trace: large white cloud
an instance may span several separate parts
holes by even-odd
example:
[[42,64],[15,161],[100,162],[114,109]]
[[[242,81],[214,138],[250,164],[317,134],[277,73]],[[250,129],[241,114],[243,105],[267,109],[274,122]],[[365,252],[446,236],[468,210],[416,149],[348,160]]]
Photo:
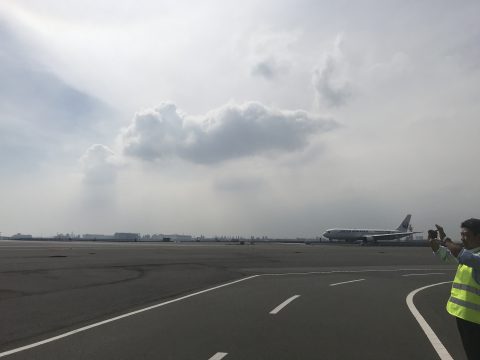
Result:
[[241,105],[229,104],[210,112],[199,118],[190,117],[178,111],[175,105],[171,103],[164,103],[152,109],[137,113],[129,126],[122,131],[121,140],[123,151],[126,155],[150,161],[175,156],[191,162],[207,164],[216,163],[232,159],[262,155],[273,155],[281,153],[301,150],[307,146],[311,135],[331,130],[338,125],[334,120],[325,118],[301,110],[291,111],[273,109],[256,102],[251,102]]

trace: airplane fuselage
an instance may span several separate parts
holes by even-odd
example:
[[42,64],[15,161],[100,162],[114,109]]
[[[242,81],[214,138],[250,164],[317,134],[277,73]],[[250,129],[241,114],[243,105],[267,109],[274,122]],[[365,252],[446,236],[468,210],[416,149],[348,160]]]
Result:
[[[377,237],[382,235],[386,235],[390,238],[399,238],[404,237],[408,235],[397,230],[369,229],[329,229],[322,235],[331,240],[363,240],[369,236],[373,236]],[[395,236],[396,233],[399,236]]]

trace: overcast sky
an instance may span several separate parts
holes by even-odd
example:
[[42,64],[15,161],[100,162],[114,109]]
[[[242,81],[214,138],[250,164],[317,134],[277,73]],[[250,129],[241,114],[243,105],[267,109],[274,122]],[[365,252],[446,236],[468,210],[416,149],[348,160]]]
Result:
[[126,232],[285,237],[314,237],[333,227],[396,228],[407,213],[411,213],[414,230],[423,231],[437,223],[445,225],[447,233],[458,237],[460,222],[469,217],[480,217],[480,3],[476,1],[413,1],[221,0],[195,1],[79,0],[11,0],[0,3],[0,229],[3,236],[19,232],[40,235]]

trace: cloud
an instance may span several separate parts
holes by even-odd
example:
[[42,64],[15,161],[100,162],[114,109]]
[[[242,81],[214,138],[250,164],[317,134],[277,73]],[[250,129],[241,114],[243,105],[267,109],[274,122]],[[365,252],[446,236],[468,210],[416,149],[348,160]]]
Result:
[[84,183],[91,185],[109,185],[115,182],[118,168],[120,165],[119,159],[111,149],[104,145],[99,144],[95,144],[90,147],[87,150],[80,160],[83,169],[84,177]]
[[351,89],[350,80],[348,76],[348,65],[341,49],[341,45],[343,40],[341,34],[335,38],[334,48],[332,52],[326,54],[321,65],[314,70],[313,79],[313,84],[319,101],[323,104],[329,107],[337,107],[345,105],[352,94]]
[[396,80],[400,77],[407,75],[412,66],[410,58],[406,53],[398,51],[394,54],[389,61],[385,62],[379,62],[375,63],[367,70],[371,75],[373,81],[380,82],[386,82]]
[[284,31],[274,32],[263,29],[253,32],[249,36],[247,47],[245,50],[248,55],[250,64],[250,72],[252,76],[262,77],[267,80],[274,80],[289,73],[292,69],[294,61],[294,53],[291,48],[298,42],[300,31]]
[[252,68],[251,73],[255,76],[260,76],[265,78],[266,79],[271,80],[277,77],[280,70],[279,66],[273,58],[269,58],[262,61],[257,62]]
[[28,45],[28,41],[15,37],[6,26],[0,24],[0,41],[5,45],[0,48],[0,76],[2,80],[0,84],[0,113],[14,114],[24,120],[37,124],[51,131],[58,131],[69,133],[79,130],[84,130],[93,126],[93,115],[98,112],[103,112],[104,116],[109,111],[108,106],[98,99],[71,86],[37,61],[35,54],[27,53],[25,49]]
[[233,159],[264,155],[269,155],[301,150],[307,146],[311,135],[331,130],[337,126],[336,122],[301,110],[291,111],[273,109],[256,102],[249,102],[242,105],[229,104],[210,112],[199,118],[190,117],[178,111],[173,103],[164,103],[153,109],[147,110],[136,114],[131,124],[121,132],[120,140],[125,155],[151,161],[172,157],[177,157],[194,163],[207,164],[217,163]]
[[253,192],[258,190],[262,190],[266,185],[265,181],[258,177],[249,177],[241,176],[239,177],[228,177],[221,179],[217,180],[214,185],[216,189],[221,191],[228,192]]
[[[29,172],[54,159],[58,161],[61,156],[69,156],[68,152],[86,136],[101,136],[99,129],[106,124],[108,118],[113,112],[110,108],[98,99],[71,86],[39,63],[35,53],[26,51],[30,43],[16,34],[4,24],[0,24],[0,79],[0,148],[0,160],[6,173]],[[81,144],[82,148],[93,140]],[[79,155],[74,151],[76,155],[71,155],[70,160]]]

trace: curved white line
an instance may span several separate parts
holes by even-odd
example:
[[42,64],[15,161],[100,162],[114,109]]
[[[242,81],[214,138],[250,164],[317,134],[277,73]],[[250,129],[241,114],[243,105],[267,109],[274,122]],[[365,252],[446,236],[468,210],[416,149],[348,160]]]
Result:
[[415,294],[425,289],[435,286],[450,283],[453,281],[448,281],[425,286],[417,289],[408,294],[406,301],[408,307],[424,332],[439,356],[441,360],[453,360],[452,356],[448,352],[444,346],[431,328],[420,313],[415,306],[413,302],[413,298]]

